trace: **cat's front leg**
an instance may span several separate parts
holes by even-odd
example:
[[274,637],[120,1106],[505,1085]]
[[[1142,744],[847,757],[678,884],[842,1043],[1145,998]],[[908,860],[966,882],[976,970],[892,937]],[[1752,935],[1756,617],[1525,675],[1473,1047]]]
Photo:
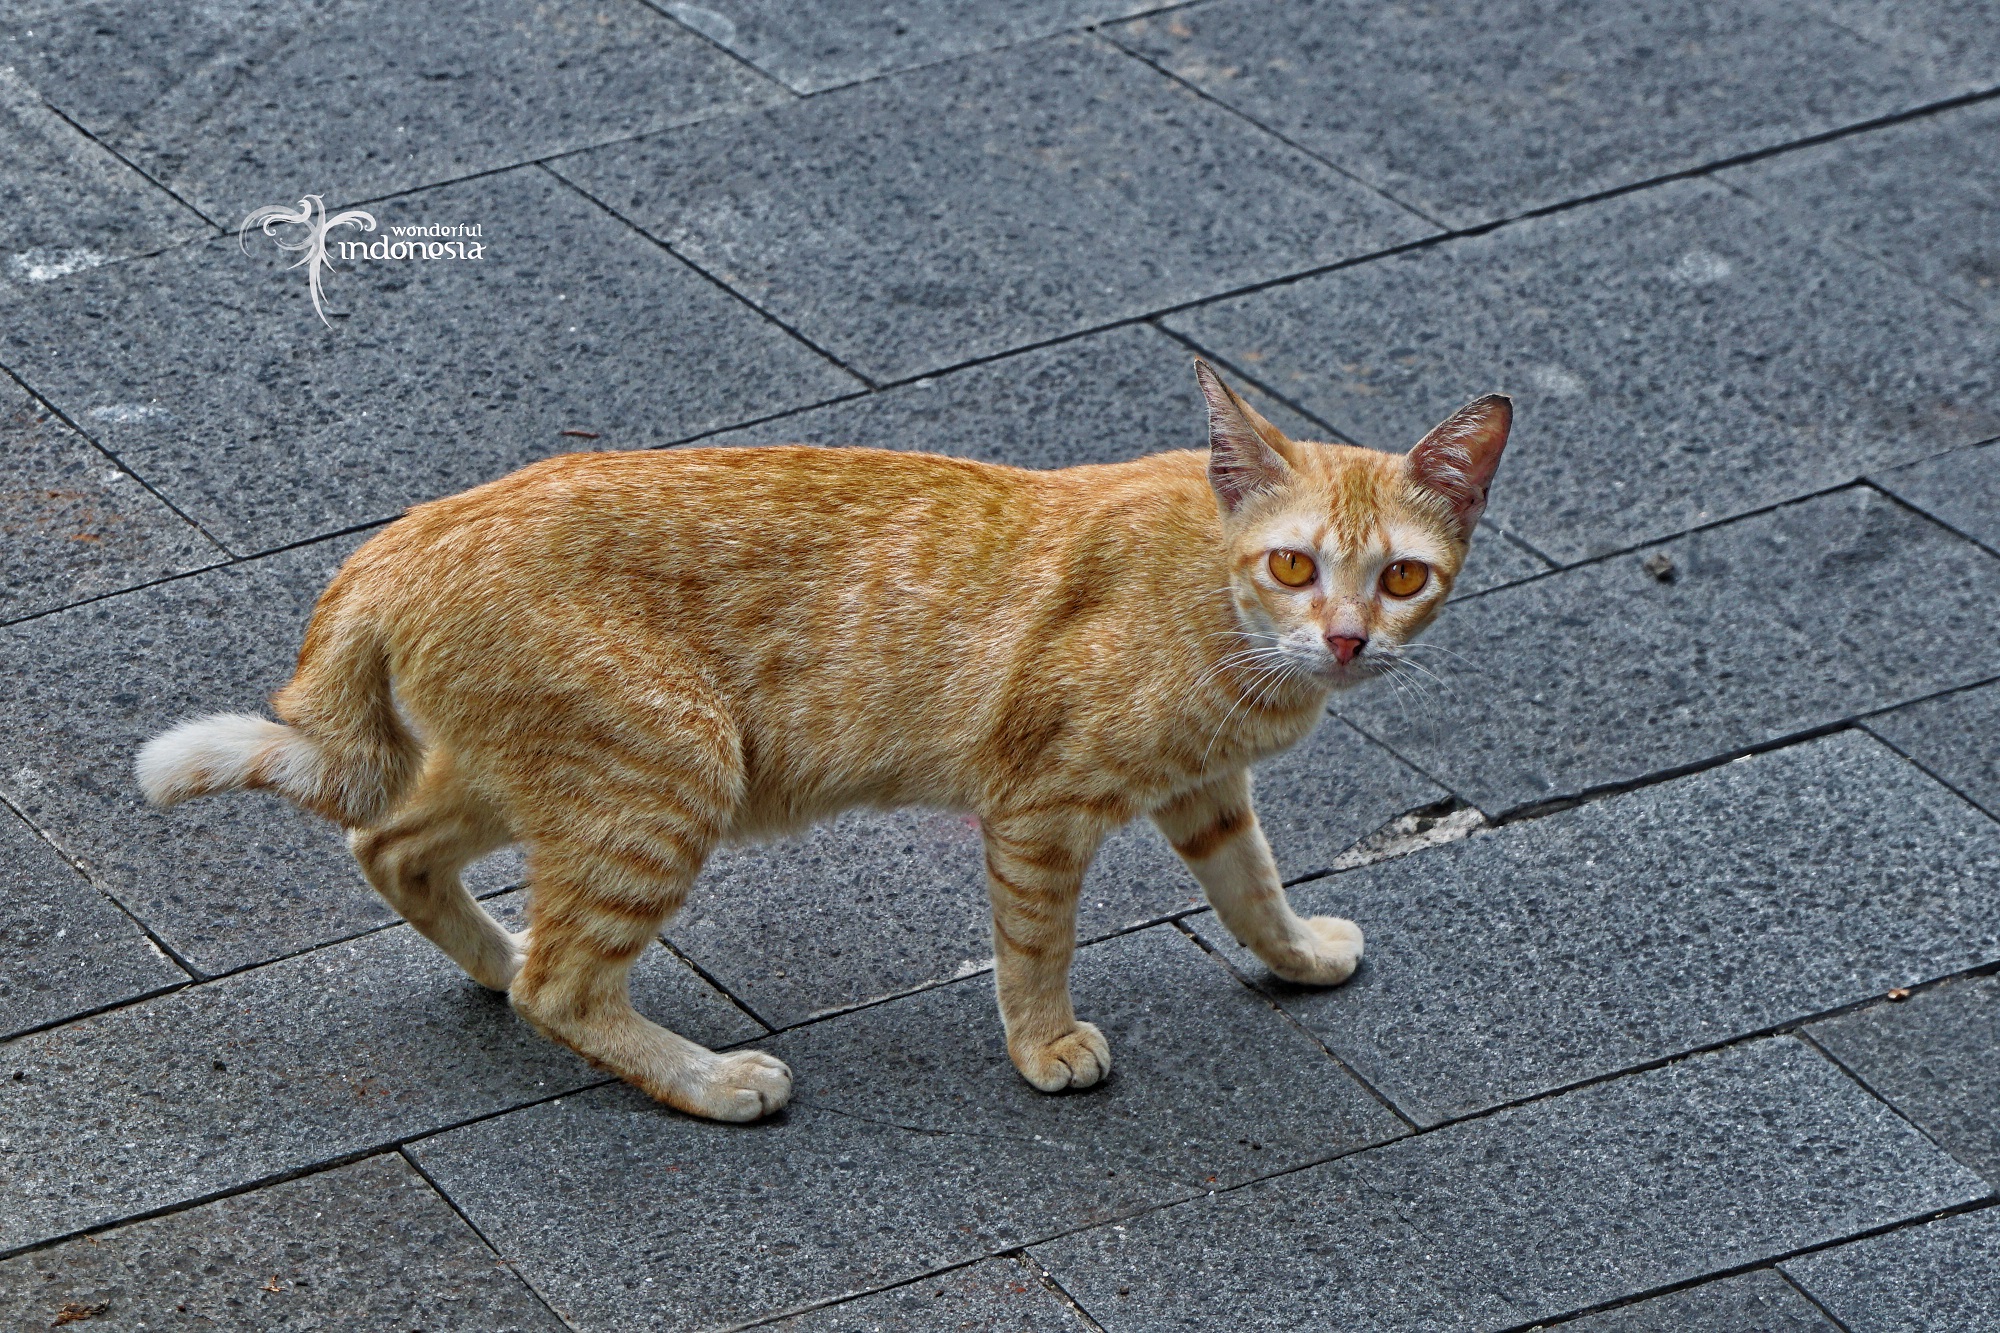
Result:
[[1293,912],[1252,804],[1248,770],[1239,770],[1180,797],[1154,813],[1152,818],[1203,887],[1223,926],[1280,978],[1304,984],[1335,986],[1352,976],[1363,954],[1363,934],[1353,922],[1335,917],[1300,918]]
[[1103,835],[1102,824],[1081,813],[1043,810],[1032,816],[988,816],[982,820],[992,913],[998,998],[1010,1056],[1026,1080],[1044,1092],[1088,1087],[1101,1081],[1112,1068],[1108,1043],[1098,1028],[1074,1017],[1067,979],[1075,945],[1076,906],[1084,874]]

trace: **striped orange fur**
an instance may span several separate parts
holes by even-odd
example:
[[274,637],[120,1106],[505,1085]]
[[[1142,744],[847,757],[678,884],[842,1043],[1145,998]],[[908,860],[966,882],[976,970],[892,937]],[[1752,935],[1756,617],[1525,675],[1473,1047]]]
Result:
[[[160,804],[231,788],[268,788],[345,825],[364,874],[405,918],[539,1029],[671,1105],[700,1116],[749,1120],[785,1104],[791,1074],[768,1055],[711,1053],[636,1014],[627,997],[626,972],[681,904],[706,857],[722,843],[776,836],[855,806],[922,805],[976,813],[984,834],[1001,1013],[1013,1061],[1042,1090],[1094,1084],[1111,1066],[1103,1035],[1073,1014],[1067,987],[1079,883],[1104,835],[1135,816],[1151,816],[1187,862],[1227,927],[1282,977],[1338,985],[1359,962],[1362,935],[1350,922],[1292,914],[1252,807],[1248,765],[1301,739],[1322,715],[1328,692],[1390,670],[1450,591],[1507,435],[1507,400],[1479,399],[1403,455],[1287,439],[1197,363],[1210,408],[1211,448],[1041,473],[910,452],[799,447],[584,454],[550,459],[460,495],[416,507],[356,551],[318,601],[294,677],[273,699],[284,725],[240,714],[187,722],[148,743],[138,762],[141,785]],[[529,931],[509,936],[460,886],[463,865],[513,841],[530,854]]]

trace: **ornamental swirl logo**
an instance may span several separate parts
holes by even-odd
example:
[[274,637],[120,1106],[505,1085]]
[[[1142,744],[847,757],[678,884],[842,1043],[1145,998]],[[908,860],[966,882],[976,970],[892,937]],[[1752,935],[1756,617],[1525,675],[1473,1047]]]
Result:
[[[354,227],[364,233],[376,231],[376,219],[364,210],[348,210],[328,218],[321,195],[306,194],[295,209],[277,205],[261,207],[248,214],[239,227],[239,246],[247,255],[246,232],[255,225],[282,250],[300,255],[288,268],[306,267],[314,309],[328,329],[332,327],[323,306],[322,270],[331,267],[328,256],[327,235],[336,228]],[[304,227],[303,235],[289,230]]]

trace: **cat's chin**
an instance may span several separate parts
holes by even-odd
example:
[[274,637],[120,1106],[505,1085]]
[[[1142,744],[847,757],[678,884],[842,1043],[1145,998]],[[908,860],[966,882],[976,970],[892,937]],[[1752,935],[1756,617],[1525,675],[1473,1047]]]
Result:
[[1383,674],[1383,668],[1373,663],[1358,660],[1348,664],[1331,662],[1319,668],[1314,674],[1314,678],[1327,689],[1334,690],[1344,690],[1353,688],[1374,680]]

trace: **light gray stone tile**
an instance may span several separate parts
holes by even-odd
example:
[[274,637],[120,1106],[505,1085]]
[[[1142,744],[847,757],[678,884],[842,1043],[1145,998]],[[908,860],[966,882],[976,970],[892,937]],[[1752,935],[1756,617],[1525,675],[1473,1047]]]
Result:
[[1812,1304],[1772,1269],[1760,1269],[1746,1274],[1722,1279],[1560,1325],[1566,1333],[1840,1333]]
[[1005,1333],[1081,1333],[1087,1327],[1068,1306],[1016,1260],[992,1260],[758,1326],[774,1333],[931,1333],[943,1329]]
[[2000,551],[2000,440],[1952,451],[1877,474],[1870,480],[1901,499],[1995,551]]
[[1782,1268],[1839,1318],[1851,1333],[1991,1333],[2000,1304],[2000,1210],[1990,1209],[1907,1228],[1785,1262]]
[[1993,738],[2000,735],[2000,683],[1922,701],[1866,719],[1866,728],[1931,771],[1991,814],[2000,819],[2000,750]]

